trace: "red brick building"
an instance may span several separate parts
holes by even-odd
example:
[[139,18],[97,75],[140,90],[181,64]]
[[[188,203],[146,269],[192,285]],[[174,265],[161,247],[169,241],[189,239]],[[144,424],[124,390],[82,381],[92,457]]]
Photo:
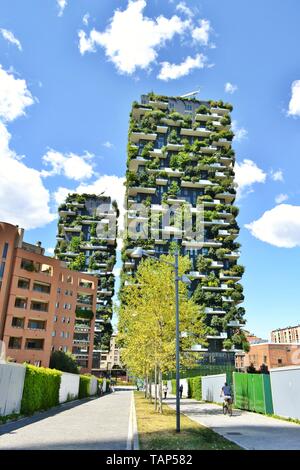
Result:
[[70,270],[59,260],[44,255],[44,251],[40,243],[33,245],[23,242],[24,231],[16,226],[0,222],[0,339],[4,341],[6,348],[6,355],[12,360],[19,363],[26,362],[40,366],[48,367],[52,350],[59,350],[72,352],[76,357],[78,363],[82,368],[82,372],[90,372],[92,367],[93,347],[97,284],[93,276]]
[[264,364],[270,369],[272,368],[296,365],[300,365],[300,344],[286,344],[264,343],[250,344],[250,351],[247,353],[236,353],[236,368],[242,370],[246,370],[252,363],[256,369],[259,370],[260,366]]

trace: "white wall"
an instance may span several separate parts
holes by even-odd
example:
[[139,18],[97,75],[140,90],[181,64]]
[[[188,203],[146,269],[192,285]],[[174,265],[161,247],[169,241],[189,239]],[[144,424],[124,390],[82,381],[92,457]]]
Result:
[[[182,393],[183,398],[186,398],[188,395],[188,383],[187,379],[180,379],[180,385],[183,385],[183,395]],[[172,384],[171,380],[168,380],[167,382],[168,390],[168,394],[172,394]]]
[[97,384],[98,386],[97,379],[93,377],[92,377],[90,382],[90,386],[89,395],[92,396],[97,394]]
[[105,392],[106,394],[106,389],[107,383],[105,378],[103,378],[102,390],[104,394]]
[[14,413],[19,413],[22,399],[25,375],[26,371],[26,367],[20,364],[8,363],[6,364],[0,364],[0,416],[5,416]]
[[204,376],[201,377],[202,385],[202,400],[210,402],[222,403],[223,399],[220,396],[221,390],[224,385],[226,381],[226,374],[218,374],[220,375]]
[[293,366],[289,367],[285,367],[273,369],[270,369],[270,374],[271,386],[273,402],[274,414],[280,416],[289,418],[300,419],[300,366]]
[[61,403],[65,402],[69,399],[75,399],[78,397],[79,387],[79,382],[80,378],[79,374],[74,374],[63,372],[61,376],[61,381],[59,393],[59,403]]

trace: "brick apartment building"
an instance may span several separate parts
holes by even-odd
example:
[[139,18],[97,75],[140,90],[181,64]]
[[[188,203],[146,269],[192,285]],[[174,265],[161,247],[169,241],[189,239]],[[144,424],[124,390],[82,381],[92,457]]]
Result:
[[271,341],[275,343],[300,343],[300,325],[298,325],[293,327],[289,327],[273,330],[271,333]]
[[4,342],[6,349],[6,355],[10,360],[21,363],[26,362],[39,366],[47,367],[53,350],[71,351],[75,356],[82,372],[90,372],[92,367],[94,328],[96,305],[96,291],[97,287],[94,276],[70,270],[62,261],[44,255],[44,250],[38,242],[36,246],[23,241],[24,229],[0,221],[0,339]]
[[273,368],[296,365],[300,365],[300,344],[281,344],[269,343],[256,343],[250,345],[250,351],[246,353],[241,352],[236,354],[235,364],[237,369],[244,370],[252,364],[259,371],[260,366],[264,364],[268,366],[269,369]]

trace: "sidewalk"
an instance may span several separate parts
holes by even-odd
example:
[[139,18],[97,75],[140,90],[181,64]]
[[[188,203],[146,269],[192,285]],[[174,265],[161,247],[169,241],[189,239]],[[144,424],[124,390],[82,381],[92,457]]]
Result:
[[[232,417],[223,415],[222,408],[218,405],[200,402],[190,399],[181,399],[181,412],[192,420],[210,428],[229,440],[248,450],[300,450],[300,425],[281,420],[276,419],[255,413],[234,409]],[[175,397],[170,397],[166,402],[171,408],[175,409]]]

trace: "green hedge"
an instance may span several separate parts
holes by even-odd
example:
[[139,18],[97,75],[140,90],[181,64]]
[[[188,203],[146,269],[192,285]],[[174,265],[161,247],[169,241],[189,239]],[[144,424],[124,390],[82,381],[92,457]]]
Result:
[[91,376],[81,375],[80,374],[79,391],[79,399],[82,398],[89,397],[90,395],[90,388]]
[[31,365],[26,365],[26,372],[24,384],[23,395],[21,405],[21,414],[29,415],[35,412],[35,411],[46,410],[59,404],[59,392],[61,380],[61,372],[57,370],[40,367],[36,367]]

